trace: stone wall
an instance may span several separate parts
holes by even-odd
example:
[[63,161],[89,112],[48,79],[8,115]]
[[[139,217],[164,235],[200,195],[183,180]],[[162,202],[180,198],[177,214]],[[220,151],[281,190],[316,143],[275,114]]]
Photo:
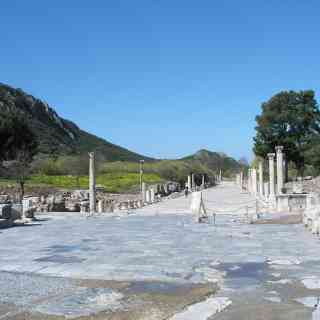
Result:
[[298,180],[293,182],[289,182],[285,184],[285,188],[287,189],[287,193],[313,193],[320,194],[320,176],[315,178],[311,179]]

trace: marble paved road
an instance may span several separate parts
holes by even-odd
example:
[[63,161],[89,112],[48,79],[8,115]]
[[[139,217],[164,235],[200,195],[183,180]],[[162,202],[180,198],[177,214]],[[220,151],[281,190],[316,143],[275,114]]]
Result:
[[[240,188],[232,182],[225,182],[213,188],[206,189],[202,191],[205,204],[206,207],[209,212],[215,212],[218,214],[245,214],[247,205],[249,208],[249,212],[253,212],[255,205],[255,198],[247,193],[241,192]],[[185,195],[175,199],[166,200],[137,210],[138,213],[149,214],[183,214],[190,213],[190,207],[192,195],[190,194],[186,199]]]

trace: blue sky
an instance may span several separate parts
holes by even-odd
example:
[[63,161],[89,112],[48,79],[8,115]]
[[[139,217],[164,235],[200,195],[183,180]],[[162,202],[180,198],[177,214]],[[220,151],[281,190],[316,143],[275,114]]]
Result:
[[74,121],[82,128],[117,144],[146,155],[163,158],[174,158],[190,154],[201,148],[224,152],[238,158],[242,156],[251,157],[252,139],[254,135],[255,117],[260,111],[260,105],[278,91],[290,89],[314,89],[319,94],[320,56],[320,2],[315,0],[303,1],[248,0],[212,1],[167,0],[67,1],[10,1],[1,1],[0,8],[1,45],[0,50],[0,81],[22,89],[46,101],[62,116]]

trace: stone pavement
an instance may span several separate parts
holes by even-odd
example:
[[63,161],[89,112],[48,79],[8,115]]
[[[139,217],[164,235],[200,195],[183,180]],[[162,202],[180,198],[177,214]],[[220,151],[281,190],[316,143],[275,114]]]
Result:
[[[253,213],[255,205],[255,198],[247,193],[241,191],[239,187],[233,182],[225,182],[212,188],[206,189],[202,191],[205,205],[210,214],[214,212],[218,214],[244,214],[246,211],[246,206],[249,206],[249,211]],[[137,213],[150,214],[186,214],[191,213],[190,209],[191,199],[191,193],[187,198],[183,196],[173,199],[164,200],[160,202],[140,209],[136,211]]]
[[[182,197],[143,208],[135,214],[120,217],[98,216],[87,218],[78,214],[54,214],[41,216],[42,220],[33,225],[0,230],[0,288],[0,319],[23,319],[15,316],[16,312],[27,312],[31,314],[27,319],[44,319],[43,315],[76,317],[97,314],[99,319],[127,319],[122,313],[126,310],[154,310],[152,319],[166,319],[185,306],[205,299],[218,285],[220,289],[215,297],[232,301],[225,311],[215,315],[214,319],[228,320],[241,319],[295,319],[293,314],[297,315],[299,320],[310,319],[315,307],[311,305],[320,295],[320,274],[319,241],[305,230],[302,225],[250,225],[242,223],[232,216],[221,214],[217,216],[216,225],[195,223],[189,209],[189,200]],[[225,184],[204,191],[204,198],[210,209],[235,213],[239,207],[255,201],[246,194],[241,194],[239,189],[231,184]],[[137,315],[134,319],[146,319],[144,315]],[[205,305],[205,315],[212,309]],[[139,291],[144,293],[135,301]],[[205,319],[199,315],[198,320]]]

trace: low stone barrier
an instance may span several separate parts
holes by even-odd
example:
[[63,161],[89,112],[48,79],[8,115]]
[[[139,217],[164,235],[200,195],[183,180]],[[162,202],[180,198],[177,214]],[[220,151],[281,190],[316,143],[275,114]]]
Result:
[[320,234],[320,205],[319,196],[316,194],[308,194],[306,198],[306,207],[303,213],[303,223],[306,228],[311,232],[318,235]]

